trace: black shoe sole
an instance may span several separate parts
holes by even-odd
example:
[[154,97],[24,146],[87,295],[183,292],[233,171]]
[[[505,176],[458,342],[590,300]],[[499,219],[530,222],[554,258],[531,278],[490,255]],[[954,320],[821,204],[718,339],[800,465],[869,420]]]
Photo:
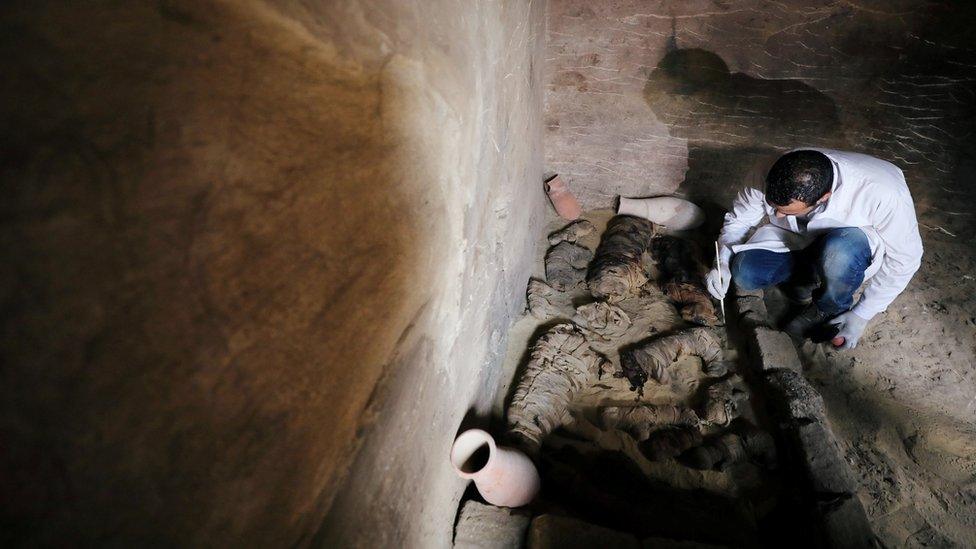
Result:
[[831,341],[839,332],[839,327],[835,325],[825,323],[808,330],[808,338],[815,343],[823,343]]

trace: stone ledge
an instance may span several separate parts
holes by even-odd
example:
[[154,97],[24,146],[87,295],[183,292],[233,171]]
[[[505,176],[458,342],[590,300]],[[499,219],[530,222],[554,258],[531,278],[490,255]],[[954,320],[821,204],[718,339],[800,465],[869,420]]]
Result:
[[761,301],[764,297],[763,290],[747,290],[740,288],[736,286],[734,289],[734,295],[738,298],[759,298]]
[[765,327],[769,325],[768,318],[768,314],[761,291],[748,291],[736,289],[734,296],[734,305],[738,313],[740,323],[746,328]]
[[826,422],[826,408],[822,397],[819,393],[806,379],[802,374],[794,371],[780,371],[770,371],[765,377],[765,383],[766,395],[773,407],[773,411],[782,417],[776,418],[789,423],[801,423],[805,421]]
[[826,545],[832,548],[855,548],[878,547],[874,535],[862,504],[856,496],[852,495],[835,501],[819,505],[819,511],[822,518]]
[[530,522],[530,516],[519,514],[510,509],[497,507],[470,500],[464,504],[455,532],[454,547],[468,549],[520,548],[525,547],[526,531]]
[[831,430],[826,415],[826,408],[822,395],[804,378],[798,354],[788,335],[770,328],[761,292],[737,292],[735,303],[742,327],[750,341],[751,358],[755,369],[761,375],[766,398],[779,426],[781,438],[798,458],[812,499],[817,502],[814,509],[819,516],[824,544],[829,547],[876,547],[875,538],[862,504],[856,496],[857,482],[853,472],[845,459],[842,447]]
[[528,538],[528,549],[589,549],[597,547],[610,547],[624,549],[641,549],[641,542],[633,535],[594,525],[576,519],[554,515],[544,514],[532,520]]
[[843,450],[830,430],[826,423],[814,422],[809,424],[799,426],[797,432],[799,444],[813,492],[818,495],[827,494],[855,494],[857,487],[857,481],[849,465],[846,461]]
[[753,346],[753,350],[760,358],[757,365],[764,371],[789,370],[797,372],[801,371],[801,363],[793,342],[787,334],[764,326],[754,326],[753,335],[750,342]]

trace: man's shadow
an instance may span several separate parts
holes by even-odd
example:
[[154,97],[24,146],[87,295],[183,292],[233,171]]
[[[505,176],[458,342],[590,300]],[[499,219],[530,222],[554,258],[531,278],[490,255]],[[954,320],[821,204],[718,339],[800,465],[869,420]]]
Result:
[[671,136],[687,139],[689,152],[687,174],[675,193],[700,205],[709,217],[706,226],[707,234],[717,234],[722,222],[722,214],[729,209],[738,190],[755,182],[745,180],[748,175],[760,172],[764,165],[789,149],[808,146],[845,149],[847,144],[834,101],[822,92],[797,80],[755,78],[742,73],[732,73],[723,59],[714,53],[700,49],[676,49],[672,48],[650,74],[644,89],[644,97],[657,117],[668,125]]

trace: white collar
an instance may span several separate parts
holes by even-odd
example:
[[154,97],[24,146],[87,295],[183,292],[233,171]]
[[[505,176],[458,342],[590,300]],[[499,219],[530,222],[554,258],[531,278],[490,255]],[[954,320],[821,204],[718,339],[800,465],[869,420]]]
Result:
[[835,161],[828,156],[833,172],[831,191],[831,196],[823,203],[808,214],[811,216],[815,214],[823,213],[830,209],[832,202],[837,204],[836,200],[832,201],[833,198],[838,189],[842,184],[839,169]]

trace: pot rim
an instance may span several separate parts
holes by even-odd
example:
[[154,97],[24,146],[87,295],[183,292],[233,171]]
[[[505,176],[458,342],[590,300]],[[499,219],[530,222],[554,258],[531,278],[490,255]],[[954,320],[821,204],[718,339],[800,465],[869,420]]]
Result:
[[[487,432],[481,429],[469,429],[458,436],[453,445],[450,456],[451,464],[455,471],[461,478],[470,479],[489,468],[495,458],[497,451],[497,447],[494,438]],[[485,444],[489,445],[489,455],[487,460],[483,466],[477,470],[472,472],[466,472],[461,469],[465,461],[469,459],[479,447]]]

